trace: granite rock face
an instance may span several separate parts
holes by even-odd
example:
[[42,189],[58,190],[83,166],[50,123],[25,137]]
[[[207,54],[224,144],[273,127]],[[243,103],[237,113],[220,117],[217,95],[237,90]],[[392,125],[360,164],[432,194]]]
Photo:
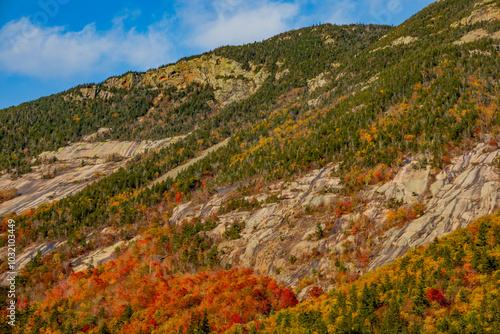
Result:
[[[18,272],[28,264],[39,252],[43,256],[51,252],[55,249],[61,246],[66,243],[66,239],[61,241],[56,241],[38,244],[34,244],[24,249],[22,253],[16,255],[16,271]],[[0,276],[0,285],[7,285],[6,279],[10,277],[8,273],[2,273]],[[4,258],[7,256],[8,247],[0,248],[0,256]]]
[[394,199],[402,201],[405,203],[413,203],[428,190],[431,181],[430,176],[430,168],[416,169],[414,163],[408,163],[400,170],[393,180],[386,183],[377,189],[376,192],[382,194],[388,199],[394,198]]
[[152,89],[157,89],[161,87],[173,86],[179,89],[184,88],[193,83],[204,84],[210,85],[214,90],[215,100],[223,106],[232,102],[241,100],[249,97],[260,87],[269,74],[263,70],[259,71],[256,67],[252,66],[247,71],[241,64],[233,60],[213,55],[209,56],[202,55],[201,57],[189,60],[180,61],[175,64],[148,71],[144,73],[129,73],[123,76],[111,78],[105,81],[103,86],[107,88],[122,88],[129,89],[132,87],[144,87],[148,86]]
[[151,90],[160,92],[160,88],[174,87],[178,90],[185,88],[194,83],[211,86],[214,91],[215,101],[221,108],[228,104],[246,99],[256,92],[268,76],[268,72],[252,64],[248,64],[246,68],[241,64],[233,60],[213,55],[203,55],[193,59],[180,61],[174,64],[141,73],[135,72],[130,72],[120,76],[109,78],[101,84],[82,88],[76,93],[70,93],[65,96],[64,100],[84,100],[100,98],[106,100],[113,96],[112,89],[147,88]]
[[[323,280],[317,279],[316,284],[328,289],[328,278],[332,278],[336,272],[332,255],[342,254],[347,250],[363,250],[366,245],[363,240],[369,236],[371,248],[370,262],[363,267],[346,264],[350,270],[360,274],[391,262],[399,256],[403,256],[409,248],[427,244],[437,237],[466,226],[475,219],[493,212],[500,207],[500,172],[497,165],[500,152],[496,147],[482,144],[456,158],[443,170],[435,175],[429,166],[421,166],[419,160],[409,161],[390,182],[369,187],[363,193],[365,203],[351,213],[337,216],[332,208],[335,204],[346,199],[338,194],[340,180],[332,176],[333,166],[314,171],[292,182],[274,182],[255,196],[248,196],[249,201],[255,198],[263,203],[259,208],[252,211],[234,211],[219,216],[219,225],[208,235],[222,241],[219,249],[223,249],[222,262],[231,266],[250,267],[261,273],[275,277],[287,285],[298,286],[302,279],[311,277],[311,271],[321,273]],[[205,203],[185,203],[176,207],[169,224],[178,224],[196,217],[204,219],[217,214],[221,204],[227,202],[233,194],[234,188],[216,194]],[[421,202],[426,208],[423,215],[399,228],[384,228],[390,210],[386,204],[392,199],[398,200],[405,205]],[[246,223],[240,239],[224,240],[223,233],[234,221]],[[352,227],[361,221],[367,221],[367,227],[373,231],[362,236],[362,229],[358,232]],[[277,201],[266,204],[266,199],[274,195]],[[318,239],[319,227],[325,235]]]
[[500,19],[500,8],[491,0],[485,0],[475,4],[475,8],[469,16],[462,19],[452,24],[451,27],[455,28],[459,26],[464,25],[470,26],[480,22],[489,22],[494,21]]
[[12,180],[8,174],[0,176],[0,190],[14,188],[18,189],[19,196],[0,204],[0,216],[13,212],[19,214],[31,208],[35,208],[44,203],[64,198],[81,190],[89,183],[104,176],[108,175],[119,168],[124,166],[130,158],[147,150],[153,150],[168,146],[182,137],[177,137],[153,141],[135,141],[77,142],[61,148],[56,152],[42,152],[38,158],[43,163],[38,166],[34,166],[31,173],[26,174],[19,178]]
[[[340,179],[334,176],[335,164],[310,172],[294,180],[272,182],[244,198],[249,201],[257,200],[260,204],[250,211],[237,210],[229,212],[221,211],[221,207],[233,198],[242,197],[238,185],[218,190],[206,200],[196,200],[179,204],[171,214],[168,224],[179,225],[194,220],[205,220],[218,216],[218,225],[206,234],[219,242],[220,261],[223,267],[251,267],[259,273],[274,277],[282,283],[295,288],[301,298],[307,298],[307,290],[313,285],[321,286],[326,290],[339,281],[339,271],[346,271],[349,279],[393,261],[406,253],[409,248],[428,244],[435,238],[466,226],[475,219],[493,212],[500,207],[500,171],[497,164],[500,154],[498,147],[480,144],[476,148],[453,159],[449,165],[439,172],[434,171],[419,159],[409,159],[391,181],[367,187],[357,195],[342,196]],[[115,249],[124,245],[122,240],[71,261],[75,271],[113,259]],[[425,209],[422,215],[399,226],[388,228],[388,214],[395,209],[390,206],[391,201],[397,201],[401,208],[407,208],[416,203],[424,204]],[[239,238],[231,240],[223,233],[236,222],[243,226]],[[57,247],[43,244],[29,248],[20,256],[28,260],[35,256],[37,249],[41,247]],[[338,208],[348,208],[345,212]],[[100,233],[111,233],[105,230]]]
[[[500,172],[497,167],[500,149],[483,144],[478,146],[474,150],[466,153],[454,159],[451,164],[435,176],[435,181],[430,185],[429,196],[425,203],[426,210],[423,216],[413,221],[401,229],[388,231],[386,235],[387,239],[377,258],[369,265],[370,270],[388,263],[405,254],[408,248],[428,244],[435,238],[451,232],[459,228],[467,226],[475,219],[495,212],[500,206]],[[421,180],[422,186],[429,183],[428,177]],[[408,184],[413,183],[410,179]]]

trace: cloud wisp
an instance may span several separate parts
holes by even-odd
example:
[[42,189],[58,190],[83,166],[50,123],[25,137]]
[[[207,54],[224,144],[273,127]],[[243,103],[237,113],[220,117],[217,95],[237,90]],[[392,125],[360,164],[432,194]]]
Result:
[[[125,70],[144,70],[174,61],[180,55],[205,51],[225,45],[239,45],[265,39],[289,30],[321,22],[341,24],[364,21],[360,15],[364,7],[364,16],[368,15],[368,21],[379,23],[386,23],[398,15],[410,0],[331,0],[324,2],[317,0],[257,0],[250,2],[242,0],[193,0],[188,2],[176,0],[173,12],[165,13],[163,19],[155,22],[140,30],[134,28],[126,29],[125,21],[137,19],[141,15],[140,11],[126,10],[112,20],[112,27],[103,31],[97,29],[92,22],[79,31],[71,31],[62,26],[49,26],[38,24],[35,16],[54,14],[48,11],[38,13],[30,17],[23,17],[9,22],[0,28],[0,72],[9,75],[20,75],[35,78],[47,79],[64,78],[95,78],[95,74],[104,75],[113,75]],[[416,0],[421,2],[430,0]]]
[[236,0],[226,0],[229,2],[217,2],[215,7],[216,11],[215,15],[206,15],[204,20],[198,23],[194,30],[194,37],[192,40],[194,44],[202,48],[211,49],[224,45],[238,45],[262,40],[288,30],[292,28],[292,22],[299,13],[300,5],[293,3],[284,3],[267,1],[247,2]]
[[117,68],[121,65],[127,65],[135,69],[144,70],[172,60],[173,47],[167,33],[167,24],[164,20],[148,26],[145,32],[139,32],[133,28],[125,31],[122,20],[117,20],[111,29],[100,33],[94,24],[87,25],[80,31],[69,31],[62,27],[42,27],[34,25],[28,17],[23,18],[9,22],[0,29],[0,70],[9,74],[19,74],[32,77],[47,78],[68,77],[76,75],[106,72]]

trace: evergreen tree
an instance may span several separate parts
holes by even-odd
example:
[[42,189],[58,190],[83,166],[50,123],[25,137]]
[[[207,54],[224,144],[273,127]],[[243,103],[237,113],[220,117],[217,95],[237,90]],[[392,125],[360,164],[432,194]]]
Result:
[[108,328],[106,324],[102,324],[99,329],[98,332],[98,334],[111,334],[111,332]]
[[380,332],[383,334],[403,334],[408,333],[408,325],[405,320],[401,317],[400,312],[400,306],[397,300],[397,296],[393,296],[390,303],[389,307],[382,323],[381,330]]
[[205,309],[203,317],[199,326],[198,333],[199,334],[208,334],[212,331],[211,330],[207,316],[206,310]]
[[415,293],[415,295],[413,298],[413,305],[412,307],[414,314],[421,316],[428,305],[428,301],[426,297],[425,296],[425,285],[423,279],[419,279]]
[[70,321],[66,327],[65,332],[65,334],[74,334],[75,332],[73,325]]

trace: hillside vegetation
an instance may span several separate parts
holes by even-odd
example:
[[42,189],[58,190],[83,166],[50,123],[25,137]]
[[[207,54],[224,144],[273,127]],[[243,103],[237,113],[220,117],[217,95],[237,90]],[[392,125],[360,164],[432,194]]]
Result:
[[[493,332],[498,331],[498,215],[486,217],[460,232],[413,251],[404,258],[352,283],[359,275],[337,259],[334,269],[340,278],[331,284],[336,290],[286,311],[298,301],[289,289],[246,269],[234,269],[221,259],[231,251],[220,244],[240,241],[246,221],[219,222],[222,215],[260,209],[287,198],[269,194],[275,181],[292,183],[312,170],[326,168],[341,182],[335,187],[321,190],[339,197],[332,206],[308,207],[280,220],[291,231],[302,215],[309,215],[316,229],[310,238],[322,239],[333,227],[320,224],[325,215],[339,219],[359,214],[348,229],[331,232],[353,237],[363,235],[366,248],[377,246],[374,223],[360,215],[367,207],[366,193],[371,186],[389,182],[408,161],[419,159],[414,169],[428,170],[432,178],[449,165],[453,158],[485,142],[488,150],[497,150],[500,137],[500,41],[500,1],[444,0],[428,6],[398,27],[367,25],[321,25],[291,31],[262,42],[239,46],[227,46],[143,73],[128,73],[99,83],[79,86],[61,93],[0,111],[0,168],[12,178],[23,178],[34,164],[48,163],[37,158],[41,152],[57,149],[107,127],[93,140],[125,140],[156,139],[185,135],[170,146],[138,154],[121,169],[88,185],[80,192],[33,209],[8,215],[1,226],[0,247],[7,245],[7,218],[15,219],[19,251],[35,243],[57,240],[68,241],[47,255],[36,255],[19,276],[18,288],[23,296],[17,333],[119,333],[174,332],[203,333],[212,331],[299,333]],[[422,202],[404,203],[388,197],[385,230],[397,229],[422,215],[426,209]],[[122,241],[114,254],[115,260],[75,273],[71,264],[75,258]],[[216,195],[231,193],[209,214],[176,219],[188,203],[205,203]],[[186,168],[174,178],[164,175],[227,139],[229,143]],[[283,259],[293,267],[297,261],[310,264],[333,252],[315,250],[310,257]],[[373,257],[358,252],[356,261],[366,267]],[[316,297],[324,292],[317,286],[308,297]],[[426,189],[416,199],[432,196]],[[1,269],[6,272],[7,262],[1,258]],[[110,227],[115,233],[100,233]],[[140,285],[142,295],[133,292]]]
[[[500,300],[500,213],[479,219],[465,229],[458,230],[445,237],[438,239],[428,246],[410,251],[405,257],[362,277],[355,282],[312,299],[293,308],[277,312],[262,322],[249,324],[245,328],[260,333],[496,333],[500,331],[500,315],[498,311]],[[234,333],[245,332],[240,325],[229,332]]]

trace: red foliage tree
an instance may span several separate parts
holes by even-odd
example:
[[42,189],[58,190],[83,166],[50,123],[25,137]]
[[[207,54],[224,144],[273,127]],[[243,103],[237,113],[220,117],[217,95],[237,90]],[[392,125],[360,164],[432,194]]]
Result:
[[323,294],[324,292],[324,291],[321,287],[315,286],[308,291],[309,296],[313,298],[317,298]]
[[443,292],[441,289],[429,288],[427,289],[426,298],[431,302],[436,301],[441,307],[445,307],[449,305],[448,301],[446,299],[443,294]]
[[182,199],[182,194],[178,191],[175,196],[176,203],[180,203]]
[[[172,275],[167,273],[168,269],[159,263],[149,266],[149,246],[153,244],[154,240],[146,238],[132,247],[117,259],[109,262],[100,267],[75,273],[67,281],[63,281],[42,303],[40,310],[49,310],[63,300],[68,300],[74,309],[66,311],[76,313],[79,318],[85,318],[84,314],[79,311],[84,304],[91,314],[99,314],[99,321],[115,327],[116,333],[127,333],[150,332],[157,330],[167,332],[186,331],[191,323],[191,314],[206,314],[208,323],[214,332],[224,332],[236,324],[243,324],[257,319],[259,315],[265,315],[297,304],[297,299],[289,289],[279,285],[272,278],[255,275],[250,269],[209,272],[200,272],[196,274]],[[115,319],[120,319],[122,325],[112,325]],[[130,309],[125,317],[124,312],[126,305]],[[50,317],[48,313],[41,311],[44,318]],[[100,304],[93,304],[93,300],[100,300]],[[94,328],[87,328],[90,333]]]

